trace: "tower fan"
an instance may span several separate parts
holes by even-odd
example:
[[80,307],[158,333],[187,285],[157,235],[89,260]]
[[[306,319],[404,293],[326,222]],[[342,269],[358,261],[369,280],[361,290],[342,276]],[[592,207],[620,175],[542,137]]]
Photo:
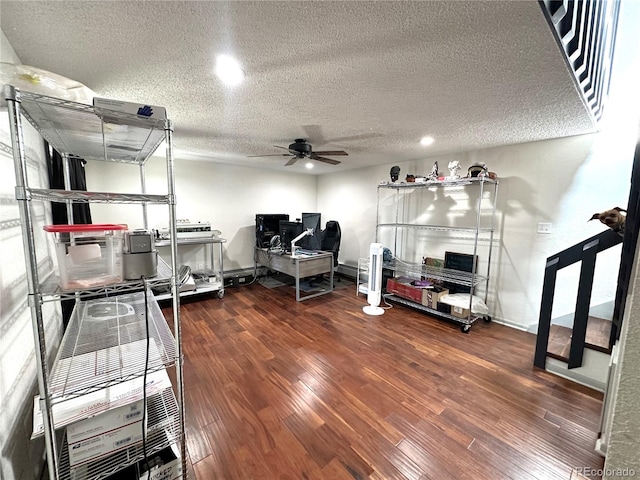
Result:
[[369,305],[362,307],[365,314],[372,315],[381,315],[384,313],[384,309],[379,306],[381,300],[382,280],[383,244],[373,243],[370,246],[369,269],[369,280],[367,300]]

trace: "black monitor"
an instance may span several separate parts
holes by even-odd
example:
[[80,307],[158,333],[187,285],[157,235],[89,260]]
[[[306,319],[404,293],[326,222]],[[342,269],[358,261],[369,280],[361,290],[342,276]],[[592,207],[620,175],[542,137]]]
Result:
[[[444,268],[449,269],[467,272],[471,272],[475,271],[477,274],[478,260],[478,256],[476,256],[469,254],[445,251]],[[461,286],[457,284],[445,281],[444,286],[448,288],[451,293],[470,293],[472,288],[465,286]]]
[[289,214],[256,214],[256,246],[265,248],[270,246],[270,242],[272,237],[279,234],[279,224],[280,220],[289,221]]
[[313,229],[313,236],[306,236],[301,240],[299,244],[302,248],[312,250],[321,250],[321,213],[302,213],[302,226],[303,230],[311,228]]
[[289,253],[291,250],[291,241],[301,234],[303,230],[302,223],[298,222],[293,222],[282,220],[279,223],[279,232],[281,244],[282,248]]

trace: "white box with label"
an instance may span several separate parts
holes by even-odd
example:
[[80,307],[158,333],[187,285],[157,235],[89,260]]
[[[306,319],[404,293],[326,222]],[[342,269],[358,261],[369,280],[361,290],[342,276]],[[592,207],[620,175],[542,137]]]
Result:
[[140,399],[139,401],[113,409],[101,414],[72,424],[67,427],[67,437],[69,452],[69,462],[71,467],[99,458],[112,452],[126,448],[142,440],[142,426],[144,402]]

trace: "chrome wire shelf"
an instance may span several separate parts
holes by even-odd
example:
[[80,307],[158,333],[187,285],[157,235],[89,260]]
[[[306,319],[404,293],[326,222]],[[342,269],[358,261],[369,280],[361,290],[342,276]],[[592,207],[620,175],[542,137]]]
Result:
[[52,146],[61,153],[79,157],[88,160],[109,161],[136,164],[143,164],[153,153],[165,138],[165,120],[161,119],[143,118],[136,115],[116,111],[108,110],[109,121],[104,120],[101,115],[92,106],[27,92],[19,91],[22,113],[29,121]]
[[493,180],[489,178],[467,177],[462,177],[456,180],[431,181],[423,182],[400,182],[396,183],[386,182],[381,182],[378,186],[379,188],[400,189],[446,187],[454,187],[458,186],[462,187],[470,185],[483,183],[488,184],[497,184],[498,180]]
[[384,299],[400,304],[435,315],[439,317],[442,317],[464,325],[472,325],[477,320],[483,317],[473,314],[472,314],[470,318],[462,318],[434,309],[404,298],[391,294],[383,294]]
[[425,182],[399,182],[395,183],[389,182],[381,182],[378,184],[378,188],[393,188],[397,189],[412,188],[423,188],[446,187],[465,187],[471,185],[480,185],[481,183],[485,183],[493,185],[498,183],[498,181],[489,178],[469,177],[461,177],[456,180],[432,180]]
[[[212,244],[223,244],[227,242],[226,238],[214,237],[195,237],[191,238],[179,238],[175,241],[179,245],[189,245]],[[165,247],[171,245],[171,241],[162,239],[155,241],[155,247]]]
[[420,230],[425,230],[440,231],[442,232],[446,231],[458,233],[467,233],[473,236],[476,232],[486,234],[493,232],[491,228],[478,228],[478,229],[471,227],[452,227],[441,225],[424,225],[405,223],[381,223],[376,226],[381,227],[404,228]]
[[[79,290],[62,290],[59,285],[59,281],[56,275],[51,275],[44,283],[40,285],[41,299],[44,302],[63,300],[86,299],[98,296],[111,296],[143,290],[144,286],[143,282],[139,280],[126,281],[121,283]],[[160,256],[158,259],[157,276],[147,279],[147,286],[154,288],[170,285],[172,274],[171,268]]]
[[62,202],[73,201],[77,203],[111,203],[134,204],[138,203],[153,204],[166,204],[169,198],[165,195],[135,194],[101,192],[73,191],[50,189],[26,189],[31,199],[58,202]]
[[[137,292],[106,298],[77,302],[51,372],[50,381],[50,394],[53,402],[63,401],[144,375],[146,356],[146,320],[144,292]],[[148,292],[149,351],[148,372],[154,372],[174,364],[176,357],[176,347],[174,338],[153,294]]]
[[[180,437],[179,410],[173,391],[169,388],[159,394],[149,397],[147,407],[148,420],[147,425],[147,455],[151,456],[157,452],[178,441]],[[69,463],[68,444],[65,435],[60,454],[60,480],[101,480],[144,459],[143,447],[141,442],[115,453],[110,453],[106,456],[72,468]]]
[[[486,276],[458,270],[445,268],[428,266],[421,264],[413,264],[396,261],[389,262],[383,262],[382,268],[401,272],[406,275],[411,275],[430,278],[436,280],[449,281],[464,286],[474,287],[486,281]],[[360,260],[362,266],[368,266],[369,259],[364,258]]]

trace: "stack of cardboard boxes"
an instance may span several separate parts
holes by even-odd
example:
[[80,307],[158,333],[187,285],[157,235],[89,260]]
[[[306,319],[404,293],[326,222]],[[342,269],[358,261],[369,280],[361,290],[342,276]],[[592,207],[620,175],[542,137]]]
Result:
[[428,285],[429,282],[417,281],[407,277],[395,277],[387,280],[387,292],[398,296],[421,304],[434,310],[438,309],[438,304],[443,296],[449,293],[449,290],[438,285]]

